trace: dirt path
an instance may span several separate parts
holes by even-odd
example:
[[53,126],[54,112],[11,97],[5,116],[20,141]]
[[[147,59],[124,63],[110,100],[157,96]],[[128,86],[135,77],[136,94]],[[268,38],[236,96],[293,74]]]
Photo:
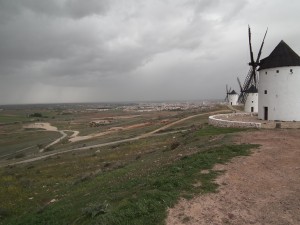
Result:
[[[37,161],[38,160],[45,159],[45,158],[74,151],[91,149],[92,148],[102,147],[121,143],[124,143],[141,139],[142,138],[146,138],[151,136],[159,131],[163,130],[177,124],[189,119],[199,116],[215,114],[215,113],[228,112],[228,110],[221,110],[219,111],[215,111],[207,113],[202,113],[190,116],[184,118],[171,123],[164,126],[151,132],[135,137],[116,141],[99,144],[82,147],[79,148],[66,150],[52,153],[47,153],[47,154],[28,159],[16,162],[12,162],[8,164],[0,165],[0,167],[6,166],[9,165],[15,165],[20,164]],[[70,137],[76,137],[79,133],[78,131],[74,131],[74,134]]]
[[45,147],[40,150],[39,152],[43,152],[48,148],[58,143],[63,140],[63,139],[67,137],[67,135],[64,131],[60,130],[58,131],[61,135],[61,137],[60,137],[49,144]]
[[215,111],[206,113],[202,113],[194,115],[189,116],[173,122],[165,125],[153,131],[147,133],[141,136],[142,137],[147,137],[159,132],[160,131],[164,130],[168,128],[183,122],[190,119],[200,116],[207,115],[213,115],[213,114],[229,112],[228,110],[218,110],[220,111]]
[[177,225],[181,224],[190,225],[202,225],[210,224],[217,225],[221,224],[242,225],[254,224],[257,225],[265,224],[276,225],[300,224],[300,131],[295,129],[293,130],[263,130],[247,134],[243,134],[235,140],[240,143],[255,143],[263,145],[259,149],[254,151],[253,155],[246,157],[239,157],[232,160],[232,162],[226,165],[217,165],[215,169],[221,170],[225,169],[226,173],[222,176],[218,178],[216,182],[221,185],[217,194],[209,194],[197,197],[191,200],[182,200],[173,208],[169,210],[169,215],[167,219],[167,225]]
[[95,133],[88,135],[83,136],[79,136],[79,132],[73,134],[69,140],[71,142],[77,142],[79,141],[91,139],[96,137],[100,137],[106,135],[115,133],[119,131],[124,131],[138,128],[143,127],[150,125],[150,123],[139,123],[141,124],[129,125],[131,126],[117,127],[112,127],[106,131],[102,132]]
[[[24,126],[25,129],[29,129],[27,128],[34,129],[42,129],[48,131],[55,131],[60,133],[61,135],[62,136],[58,138],[49,144],[45,147],[39,150],[41,151],[38,152],[44,152],[47,148],[51,147],[51,146],[56,144],[63,140],[63,139],[67,137],[67,135],[64,131],[56,129],[58,128],[53,126],[49,123],[45,122],[40,122],[38,123],[32,123]],[[76,133],[77,135],[76,131],[74,131],[74,135]]]

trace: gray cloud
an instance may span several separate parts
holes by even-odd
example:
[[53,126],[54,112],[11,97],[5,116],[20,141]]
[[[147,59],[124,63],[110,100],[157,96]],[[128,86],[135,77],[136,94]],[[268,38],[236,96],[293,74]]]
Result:
[[70,13],[70,15],[74,17],[75,18],[80,18],[95,14],[101,14],[105,12],[108,9],[109,5],[109,1],[105,0],[89,0],[88,2],[84,2],[84,4],[82,0],[67,0],[65,6],[66,11]]
[[217,0],[165,0],[141,1],[133,0],[123,1],[105,0],[101,1],[57,0],[50,1],[32,0],[0,0],[0,104],[9,103],[72,101],[98,101],[180,99],[222,98],[226,82],[236,89],[236,76],[238,75],[243,79],[248,70],[247,64],[249,56],[247,42],[247,25],[251,23],[253,32],[253,46],[257,51],[265,29],[269,26],[269,32],[263,54],[264,58],[283,38],[298,54],[300,48],[298,26],[299,17],[297,11],[300,5],[297,0],[292,0],[289,4],[276,0],[271,2],[238,0],[223,1]]
[[43,0],[13,0],[9,1],[5,0],[0,0],[0,10],[1,14],[6,16],[2,18],[11,19],[21,14],[25,14],[32,13],[40,15],[38,16],[59,17],[69,17],[75,19],[79,19],[93,15],[100,15],[105,13],[109,8],[109,6],[112,1],[106,0],[90,0],[87,2],[79,0],[53,0],[49,1]]

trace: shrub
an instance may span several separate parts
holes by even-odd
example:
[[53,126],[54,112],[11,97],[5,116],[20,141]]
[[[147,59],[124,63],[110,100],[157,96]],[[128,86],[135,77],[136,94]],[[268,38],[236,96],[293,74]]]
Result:
[[180,144],[178,141],[175,141],[171,143],[170,148],[172,150],[176,149]]

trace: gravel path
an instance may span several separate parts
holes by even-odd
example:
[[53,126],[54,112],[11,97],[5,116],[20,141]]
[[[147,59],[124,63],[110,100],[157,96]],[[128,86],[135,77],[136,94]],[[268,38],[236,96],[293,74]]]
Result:
[[221,170],[226,170],[225,174],[217,179],[216,183],[220,184],[219,191],[217,194],[209,194],[197,197],[191,200],[180,200],[178,204],[173,208],[169,210],[169,215],[167,219],[167,225],[177,225],[181,224],[190,225],[202,225],[210,224],[217,225],[221,224],[244,225],[252,224],[259,225],[263,224],[278,225],[296,225],[300,224],[300,132],[297,130],[262,130],[251,133],[245,133],[235,139],[240,143],[256,143],[262,146],[250,156],[234,158],[231,163],[224,165],[217,165],[214,169]]

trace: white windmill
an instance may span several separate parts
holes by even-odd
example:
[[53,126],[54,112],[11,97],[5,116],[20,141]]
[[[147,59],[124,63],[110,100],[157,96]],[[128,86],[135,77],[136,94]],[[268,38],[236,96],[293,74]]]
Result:
[[226,84],[226,94],[225,101],[229,103],[227,104],[234,105],[238,105],[238,99],[239,95],[235,92],[235,90],[228,89],[228,87]]
[[265,120],[295,121],[300,121],[300,57],[282,40],[275,48],[268,57],[265,58],[260,61],[259,76],[259,90],[258,113],[258,118]]

